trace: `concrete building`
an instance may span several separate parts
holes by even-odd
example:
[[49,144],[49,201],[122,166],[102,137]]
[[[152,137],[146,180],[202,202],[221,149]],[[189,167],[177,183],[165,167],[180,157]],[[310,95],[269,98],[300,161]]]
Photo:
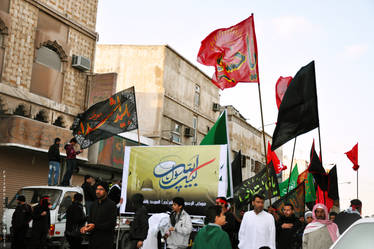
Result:
[[116,92],[130,87],[135,86],[140,134],[154,140],[155,144],[162,145],[186,145],[199,144],[203,138],[215,122],[219,114],[219,89],[211,83],[211,79],[196,67],[167,45],[153,46],[120,45],[97,45],[95,68],[95,73],[118,73]]
[[[1,193],[2,198],[12,198],[19,188],[26,185],[47,184],[48,172],[48,163],[47,152],[55,137],[60,137],[64,144],[73,136],[69,128],[75,115],[84,110],[87,106],[88,97],[87,92],[88,76],[94,71],[92,66],[98,35],[95,31],[98,0],[78,0],[74,1],[58,0],[0,0],[0,154],[1,182],[6,186],[5,193]],[[87,161],[87,150],[78,157],[80,163]],[[76,178],[75,182],[81,184],[81,178]]]
[[[232,106],[226,106],[221,108],[227,108],[228,118],[228,123],[231,152],[232,160],[240,150],[241,151],[242,157],[242,176],[243,180],[247,179],[253,176],[260,171],[265,164],[264,154],[263,137],[262,132],[247,122],[245,118],[241,115],[239,111]],[[272,139],[269,134],[265,133],[266,146],[269,140],[271,144]],[[276,151],[278,158],[282,158],[283,154],[281,148]]]

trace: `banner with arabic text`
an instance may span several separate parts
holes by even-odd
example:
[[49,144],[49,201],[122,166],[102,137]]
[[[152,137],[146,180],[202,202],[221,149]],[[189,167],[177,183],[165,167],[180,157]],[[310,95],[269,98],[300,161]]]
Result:
[[185,210],[190,214],[199,215],[203,215],[207,206],[214,204],[217,196],[225,196],[227,189],[227,183],[222,180],[227,172],[227,145],[207,145],[203,146],[142,146],[126,147],[123,171],[122,188],[122,197],[124,201],[121,207],[121,213],[130,212],[135,211],[130,201],[133,195],[139,193],[144,196],[144,202],[149,213],[159,213],[171,210],[172,200],[175,197],[183,197],[185,201]]
[[76,117],[72,126],[73,134],[82,148],[83,149],[87,148],[98,141],[105,139],[117,134],[133,130],[138,128],[138,124],[137,115],[135,93],[134,87],[132,87],[117,93],[106,100],[95,104],[86,111],[80,114]]
[[293,190],[274,203],[273,204],[277,209],[278,212],[281,213],[284,206],[284,205],[289,203],[293,205],[294,209],[294,214],[295,212],[296,217],[300,217],[304,215],[305,209],[305,185],[303,181],[302,183],[298,185],[296,189]]
[[271,163],[267,166],[269,171],[269,179],[267,176],[266,167],[264,167],[259,173],[252,177],[246,180],[234,190],[234,195],[236,204],[238,208],[248,205],[252,200],[253,196],[257,194],[261,195],[266,199],[268,199],[270,190],[271,197],[279,196],[279,191],[278,182],[272,162]]

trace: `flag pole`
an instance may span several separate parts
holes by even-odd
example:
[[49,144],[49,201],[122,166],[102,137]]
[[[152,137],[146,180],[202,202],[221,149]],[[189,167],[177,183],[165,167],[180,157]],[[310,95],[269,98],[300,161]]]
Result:
[[297,137],[295,137],[294,141],[294,145],[293,150],[290,169],[289,179],[288,177],[289,181],[288,182],[287,193],[288,195],[289,189],[291,178],[292,170],[294,157],[295,149]]
[[[264,145],[264,157],[265,161],[266,173],[268,181],[270,180],[268,168],[267,163],[267,158],[266,143],[264,125],[263,110],[262,106],[262,102],[260,86],[260,81],[258,78],[258,88],[260,107],[261,117],[262,125],[263,147]],[[272,205],[271,198],[272,194],[271,194],[273,191],[271,183],[268,190],[268,196],[270,205]]]
[[358,183],[358,168],[356,174],[357,172],[357,199],[359,199],[359,198],[358,195],[359,197],[358,192],[358,188],[359,190]]

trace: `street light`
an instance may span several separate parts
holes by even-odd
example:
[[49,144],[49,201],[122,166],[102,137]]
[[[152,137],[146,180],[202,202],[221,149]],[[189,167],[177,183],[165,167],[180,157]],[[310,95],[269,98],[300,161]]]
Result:
[[347,181],[345,182],[340,182],[337,184],[351,184],[351,181]]

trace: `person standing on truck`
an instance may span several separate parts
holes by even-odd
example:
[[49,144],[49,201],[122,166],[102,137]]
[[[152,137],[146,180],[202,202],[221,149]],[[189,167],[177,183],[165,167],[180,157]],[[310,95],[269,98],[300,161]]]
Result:
[[11,249],[22,249],[26,248],[25,242],[26,238],[26,235],[29,228],[29,223],[31,219],[31,217],[32,211],[30,206],[26,203],[25,196],[21,195],[20,194],[17,198],[17,202],[18,202],[17,206],[12,216],[12,225],[11,229],[12,241]]
[[64,186],[69,186],[70,184],[70,180],[74,170],[77,168],[76,156],[81,153],[83,152],[83,150],[77,151],[76,152],[74,147],[77,143],[77,140],[74,138],[73,137],[70,141],[70,143],[65,145],[64,149],[66,150],[67,158],[67,169],[62,181],[61,185]]
[[134,219],[132,222],[126,221],[126,224],[130,225],[130,237],[131,243],[130,241],[131,246],[127,247],[133,249],[140,248],[143,246],[143,242],[147,237],[149,227],[147,211],[145,206],[143,205],[144,197],[143,195],[138,193],[132,196],[131,201],[135,209],[135,214]]
[[79,249],[81,248],[81,244],[83,239],[80,233],[80,228],[84,226],[85,225],[86,217],[84,212],[83,209],[82,203],[83,199],[83,195],[79,193],[76,193],[73,198],[73,203],[69,207],[66,212],[66,223],[65,234],[66,238],[69,243],[70,247],[70,249]]
[[207,215],[205,219],[206,225],[198,232],[196,236],[193,244],[192,249],[230,249],[232,248],[230,239],[227,233],[221,227],[226,224],[226,217],[221,205],[217,205],[215,206],[209,207],[207,211]]
[[85,200],[86,212],[87,216],[89,216],[92,204],[93,204],[96,199],[96,195],[95,190],[96,192],[96,186],[94,186],[95,181],[93,177],[89,175],[85,175],[84,179],[84,183],[81,186],[84,192]]
[[188,247],[190,234],[192,231],[192,224],[191,219],[188,213],[184,209],[185,206],[184,199],[180,197],[174,197],[172,207],[173,211],[170,215],[170,226],[168,234],[166,234],[167,240],[167,249],[184,249]]
[[81,233],[91,232],[89,242],[89,249],[113,249],[114,236],[115,232],[116,220],[117,209],[115,203],[108,198],[109,185],[105,182],[102,182],[97,185],[96,191],[96,195],[97,199],[92,205],[90,214],[88,218],[88,224],[84,226],[80,229]]
[[48,153],[49,165],[48,184],[49,186],[53,186],[58,185],[60,166],[61,159],[60,154],[60,150],[59,150],[61,139],[57,137],[54,141],[54,144],[49,147]]
[[46,249],[47,247],[47,239],[51,223],[50,216],[50,200],[48,196],[42,196],[39,204],[33,208],[32,217],[33,221],[32,228],[32,235],[31,248],[34,249]]

